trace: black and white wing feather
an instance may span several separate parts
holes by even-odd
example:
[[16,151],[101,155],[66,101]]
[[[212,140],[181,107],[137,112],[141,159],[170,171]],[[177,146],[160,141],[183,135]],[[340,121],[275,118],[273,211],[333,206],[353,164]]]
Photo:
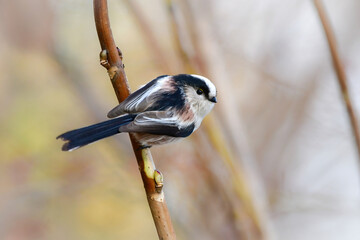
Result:
[[165,135],[175,137],[187,137],[193,132],[194,128],[194,124],[182,126],[179,125],[177,119],[171,112],[165,111],[151,111],[142,113],[136,116],[134,120],[129,124],[119,127],[120,132],[138,132],[159,135]]
[[163,79],[170,76],[163,75],[151,81],[131,94],[131,95],[109,112],[107,116],[110,118],[112,118],[128,113],[136,113],[143,112],[149,109],[154,103],[157,96],[159,90],[162,86],[161,81],[159,84],[159,80],[163,81]]

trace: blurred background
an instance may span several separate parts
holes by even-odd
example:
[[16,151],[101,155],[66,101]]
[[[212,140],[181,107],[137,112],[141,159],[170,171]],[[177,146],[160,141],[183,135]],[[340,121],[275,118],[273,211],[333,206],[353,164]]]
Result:
[[[218,87],[218,103],[196,134],[183,141],[151,149],[156,165],[165,177],[165,193],[178,239],[277,239],[281,240],[332,239],[352,240],[360,238],[360,186],[358,157],[349,120],[342,99],[322,26],[312,1],[242,1],[188,0],[168,1],[158,0],[152,1],[108,0],[109,12],[115,41],[123,53],[125,68],[132,90],[160,75],[182,73],[198,73],[210,78]],[[61,152],[62,142],[55,140],[56,136],[68,130],[105,120],[107,112],[116,105],[117,101],[105,69],[98,64],[100,48],[93,17],[92,1],[68,0],[16,0],[10,1],[0,0],[0,232],[0,239],[10,240],[49,239],[158,239],[133,153],[126,133],[71,152]],[[350,93],[356,113],[360,113],[360,2],[356,0],[323,0],[325,7],[331,21],[348,79]]]

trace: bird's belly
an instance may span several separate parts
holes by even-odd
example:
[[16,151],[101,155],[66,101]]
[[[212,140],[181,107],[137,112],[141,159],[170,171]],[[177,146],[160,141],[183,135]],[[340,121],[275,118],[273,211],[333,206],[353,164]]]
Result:
[[143,133],[133,133],[135,137],[141,146],[145,147],[149,147],[155,145],[160,145],[169,143],[177,141],[183,138],[179,137],[175,137],[163,135],[158,135]]

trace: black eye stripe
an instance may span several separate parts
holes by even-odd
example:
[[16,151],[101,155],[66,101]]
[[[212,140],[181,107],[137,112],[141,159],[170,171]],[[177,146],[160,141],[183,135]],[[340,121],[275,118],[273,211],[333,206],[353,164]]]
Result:
[[197,89],[202,89],[204,95],[207,97],[210,91],[210,90],[206,83],[202,80],[198,78],[194,77],[190,75],[184,74],[181,74],[173,76],[174,81],[178,84],[184,85],[191,86],[196,90]]

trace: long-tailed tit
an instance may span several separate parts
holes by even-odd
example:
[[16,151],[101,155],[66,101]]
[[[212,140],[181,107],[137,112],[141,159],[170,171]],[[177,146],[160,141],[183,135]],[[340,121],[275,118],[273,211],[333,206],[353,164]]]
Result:
[[115,118],[103,122],[64,133],[57,137],[67,142],[62,147],[62,151],[70,151],[104,138],[123,132],[130,132],[135,134],[136,139],[142,148],[144,148],[167,143],[187,137],[197,129],[198,129],[203,119],[212,109],[217,101],[216,98],[216,88],[210,80],[204,77],[197,75],[180,74],[173,76],[163,75],[151,81],[133,93],[116,107],[108,113],[108,118]]

